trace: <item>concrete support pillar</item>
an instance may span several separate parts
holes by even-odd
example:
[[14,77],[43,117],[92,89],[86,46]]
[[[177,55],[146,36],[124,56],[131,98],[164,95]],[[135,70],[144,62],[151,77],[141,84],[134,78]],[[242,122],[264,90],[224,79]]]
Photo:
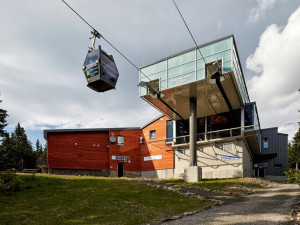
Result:
[[197,166],[197,99],[196,97],[192,97],[191,99],[190,97],[190,111],[189,124],[190,142],[190,161],[189,165],[192,166]]
[[190,97],[190,115],[189,119],[190,143],[190,158],[189,167],[186,167],[184,171],[184,181],[187,182],[197,182],[202,179],[202,170],[201,168],[197,166],[197,99],[196,97],[192,97],[191,99]]

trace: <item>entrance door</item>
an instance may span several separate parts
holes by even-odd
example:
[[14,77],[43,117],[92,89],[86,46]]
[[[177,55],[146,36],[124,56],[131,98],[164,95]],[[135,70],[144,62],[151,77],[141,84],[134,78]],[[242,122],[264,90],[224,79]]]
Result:
[[122,163],[118,163],[118,177],[123,177],[124,175],[124,164]]
[[258,172],[259,168],[255,168],[255,177],[258,177]]
[[259,177],[264,177],[264,168],[260,168],[259,171]]

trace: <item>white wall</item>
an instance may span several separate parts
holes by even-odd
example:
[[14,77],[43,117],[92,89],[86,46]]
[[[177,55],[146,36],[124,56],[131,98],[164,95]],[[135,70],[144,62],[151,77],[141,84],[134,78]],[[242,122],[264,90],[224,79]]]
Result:
[[[248,176],[252,176],[253,171],[251,157],[243,140],[239,140],[238,142],[232,141],[233,142],[217,142],[215,145],[211,143],[204,145],[198,145],[197,150],[197,158],[198,164],[202,169],[202,179],[225,178],[230,178]],[[175,150],[175,162],[174,177],[180,177],[183,175],[185,167],[189,166],[189,149],[185,148]],[[224,148],[224,144],[228,146],[229,144],[231,147],[227,152]],[[230,158],[227,160],[221,160],[221,158],[227,156]],[[238,159],[232,158],[237,155],[239,157]]]

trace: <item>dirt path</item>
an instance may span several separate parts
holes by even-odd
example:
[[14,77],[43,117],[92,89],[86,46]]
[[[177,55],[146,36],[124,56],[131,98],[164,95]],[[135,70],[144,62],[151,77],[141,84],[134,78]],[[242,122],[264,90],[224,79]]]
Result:
[[175,224],[173,225],[182,224],[186,225],[193,224],[207,224],[212,225],[235,224],[239,224],[243,225],[248,224],[291,224],[290,216],[288,214],[290,213],[293,206],[300,197],[299,194],[300,192],[299,185],[293,184],[279,184],[277,187],[268,189],[264,191],[260,192],[241,198],[237,202],[233,202],[206,210],[202,212],[176,220],[163,223],[164,224]]

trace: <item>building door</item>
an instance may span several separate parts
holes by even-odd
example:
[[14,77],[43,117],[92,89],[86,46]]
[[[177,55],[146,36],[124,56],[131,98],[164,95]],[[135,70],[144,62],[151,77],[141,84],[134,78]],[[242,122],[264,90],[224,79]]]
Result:
[[124,175],[124,163],[118,163],[118,177],[123,177]]
[[259,177],[264,177],[264,168],[259,168]]
[[258,177],[258,172],[259,168],[255,168],[255,177]]

